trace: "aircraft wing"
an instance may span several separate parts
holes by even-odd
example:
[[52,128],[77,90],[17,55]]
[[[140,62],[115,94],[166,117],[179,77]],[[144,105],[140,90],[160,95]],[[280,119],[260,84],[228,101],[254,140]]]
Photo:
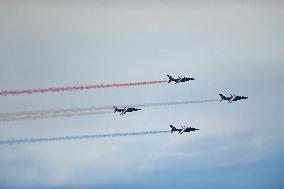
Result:
[[178,83],[182,81],[181,80],[184,78],[179,77],[176,82]]
[[124,115],[128,110],[130,108],[127,107],[125,108],[124,109],[120,115]]
[[233,102],[232,101],[236,99],[236,95],[232,94],[234,95],[231,95],[231,100],[230,98],[229,103]]
[[186,132],[184,131],[188,128],[184,128],[178,133],[181,134],[184,132]]

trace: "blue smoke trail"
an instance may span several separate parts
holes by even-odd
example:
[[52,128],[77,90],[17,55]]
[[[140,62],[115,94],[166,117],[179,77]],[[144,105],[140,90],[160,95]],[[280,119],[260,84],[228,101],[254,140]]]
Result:
[[65,141],[77,140],[88,139],[104,138],[111,137],[121,137],[128,136],[147,135],[160,134],[164,133],[168,133],[171,131],[144,131],[140,132],[130,132],[122,133],[102,134],[87,135],[75,136],[70,136],[52,137],[32,138],[18,139],[0,140],[0,145],[10,145],[28,143],[33,143],[46,142]]

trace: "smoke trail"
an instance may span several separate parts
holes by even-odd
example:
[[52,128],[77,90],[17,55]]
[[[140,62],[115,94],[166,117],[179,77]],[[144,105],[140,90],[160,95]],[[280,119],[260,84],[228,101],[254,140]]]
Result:
[[[94,111],[107,110],[112,110],[114,106],[100,106],[96,107],[91,107],[79,108],[59,109],[44,110],[34,111],[19,112],[9,113],[2,113],[0,114],[0,118],[9,116],[9,117],[20,116],[41,116],[51,114],[63,114],[78,113]],[[153,103],[135,104],[121,105],[118,107],[125,107],[123,106],[134,107],[142,107],[140,108],[148,107],[163,106],[182,105],[200,103],[216,102],[220,100],[213,99],[211,100],[201,100],[181,101],[165,102],[157,103]]]
[[12,112],[14,113],[7,112],[3,113],[0,114],[0,120],[1,118],[2,117],[6,117],[23,116],[38,116],[52,114],[56,114],[73,113],[95,111],[106,110],[110,110],[114,107],[110,106],[99,106],[97,107],[93,107],[77,108],[59,109],[42,110],[34,111]]
[[116,137],[132,136],[143,135],[152,135],[157,134],[168,133],[171,131],[143,131],[141,132],[130,132],[122,133],[102,134],[87,135],[75,136],[70,136],[52,137],[32,138],[17,139],[1,140],[0,141],[0,145],[10,145],[28,143],[34,143],[45,142],[64,141],[78,140],[87,139],[94,139],[99,138]]
[[98,111],[94,112],[85,112],[73,113],[55,114],[43,115],[28,115],[22,116],[16,117],[18,116],[12,117],[8,117],[0,118],[0,122],[16,121],[21,120],[27,120],[44,119],[53,118],[62,117],[66,117],[79,116],[88,115],[105,114],[109,114],[114,113],[111,111]]
[[29,94],[40,93],[59,92],[69,91],[86,90],[93,90],[101,88],[123,87],[126,87],[143,85],[158,84],[165,83],[168,81],[166,80],[163,80],[159,81],[153,81],[137,82],[131,83],[111,84],[107,84],[93,85],[81,86],[77,86],[57,87],[45,88],[35,89],[15,90],[10,90],[0,91],[0,96],[7,96],[16,95]]
[[[65,109],[55,109],[51,110],[33,111],[22,112],[8,113],[4,113],[0,114],[0,122],[9,121],[23,120],[34,119],[42,119],[59,117],[78,116],[82,115],[101,114],[107,114],[112,112],[113,107],[111,106],[99,106],[97,107],[73,108]],[[126,105],[126,106],[133,107],[139,107],[143,108],[150,107],[165,106],[184,105],[188,104],[203,103],[216,102],[219,100],[213,99],[211,100],[201,100],[181,101],[165,102],[155,103],[133,104]],[[120,106],[118,107],[122,107],[124,106]]]
[[147,103],[143,104],[129,105],[131,106],[144,107],[148,107],[163,106],[167,106],[180,105],[193,104],[197,103],[201,103],[216,102],[220,100],[212,99],[210,100],[199,100],[183,101],[177,101],[169,102],[153,103]]

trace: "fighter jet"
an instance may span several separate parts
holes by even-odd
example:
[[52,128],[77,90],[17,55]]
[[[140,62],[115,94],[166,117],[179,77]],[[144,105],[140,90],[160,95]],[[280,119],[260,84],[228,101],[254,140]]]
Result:
[[121,109],[120,109],[117,107],[113,106],[114,112],[114,113],[119,112],[121,112],[120,115],[123,115],[127,112],[129,112],[141,110],[142,109],[139,109],[131,107],[125,107]]
[[220,102],[224,100],[228,100],[228,103],[232,103],[234,101],[243,100],[241,99],[246,99],[249,97],[242,96],[238,96],[234,94],[230,94],[230,95],[231,96],[227,97],[221,94],[219,94],[221,98]]
[[181,82],[185,82],[191,80],[196,80],[194,78],[182,77],[178,76],[178,78],[176,78],[176,79],[172,77],[169,75],[167,75],[169,79],[168,83],[170,83],[172,81],[176,82],[174,83],[176,84]]
[[183,128],[179,129],[176,129],[174,126],[170,125],[171,129],[171,133],[175,132],[176,131],[179,133],[177,134],[182,134],[184,132],[189,132],[198,130],[200,130],[195,128],[189,127],[180,126]]

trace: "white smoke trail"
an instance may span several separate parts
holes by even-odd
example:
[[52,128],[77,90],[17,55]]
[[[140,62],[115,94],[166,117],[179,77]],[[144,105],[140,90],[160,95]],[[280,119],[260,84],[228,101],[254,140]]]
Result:
[[108,110],[112,109],[112,106],[100,106],[98,107],[91,107],[77,108],[59,109],[42,110],[34,111],[29,111],[15,112],[9,113],[11,112],[1,113],[0,116],[0,120],[2,116],[3,117],[14,117],[23,116],[27,116],[29,115],[34,116],[38,115],[39,116],[43,115],[56,114],[72,113],[83,112],[95,111],[104,110]]
[[[82,115],[99,114],[103,114],[112,113],[109,111],[113,109],[113,107],[111,106],[99,106],[97,107],[88,107],[80,108],[58,109],[45,110],[33,111],[22,112],[8,113],[4,113],[0,114],[0,122],[9,121],[23,120],[34,119],[42,119],[58,117],[78,116]],[[202,100],[180,101],[166,102],[154,103],[134,104],[130,104],[122,106],[118,106],[121,107],[127,106],[130,107],[137,107],[144,108],[149,107],[166,106],[183,105],[190,104],[203,103],[216,102],[219,100],[213,99],[211,100]]]
[[12,117],[8,117],[0,118],[0,122],[16,121],[21,120],[27,120],[44,119],[52,118],[63,117],[67,117],[78,116],[89,115],[106,114],[110,114],[114,112],[110,111],[97,111],[95,112],[85,112],[71,113],[57,114],[39,115],[28,115]]
[[215,100],[211,99],[213,100],[199,100],[183,101],[179,101],[167,102],[155,103],[151,103],[141,104],[131,105],[129,106],[140,107],[146,107],[163,106],[167,106],[180,105],[193,104],[213,102],[217,102],[219,100],[213,99]]
[[152,135],[157,134],[168,133],[171,131],[143,131],[141,132],[133,132],[119,133],[101,134],[87,135],[75,136],[71,136],[51,137],[46,137],[34,138],[14,139],[4,140],[0,140],[0,145],[10,145],[28,143],[33,143],[46,142],[65,141],[77,140],[90,139],[102,138],[113,137],[135,136],[140,135]]

